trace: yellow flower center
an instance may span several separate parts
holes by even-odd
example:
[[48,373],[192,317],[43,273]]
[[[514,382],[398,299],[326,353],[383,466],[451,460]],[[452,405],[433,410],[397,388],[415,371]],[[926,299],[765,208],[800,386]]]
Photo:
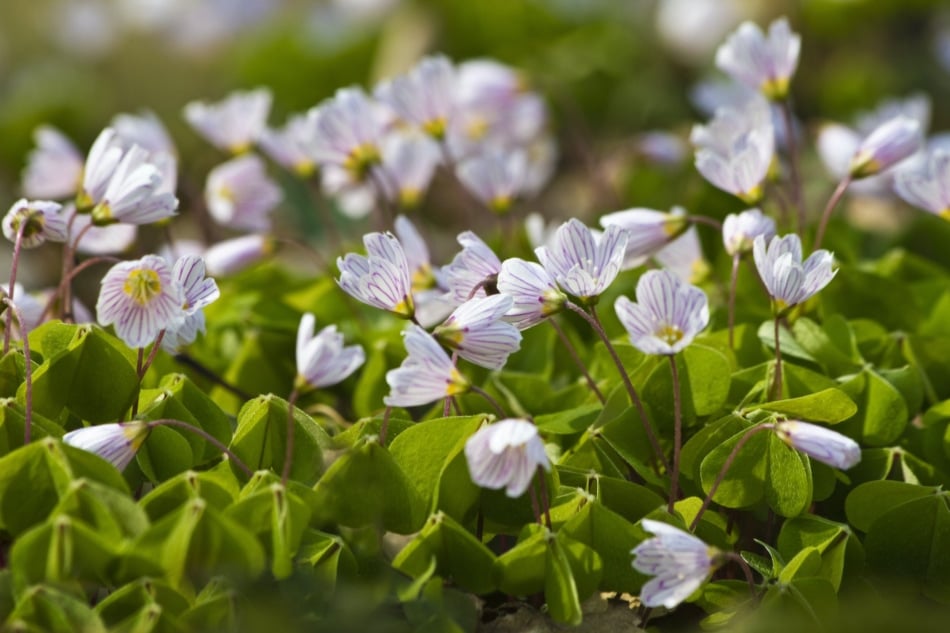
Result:
[[162,285],[157,272],[150,269],[137,269],[130,272],[123,286],[123,291],[134,301],[140,305],[144,306],[153,300],[162,290]]
[[425,122],[422,128],[427,134],[438,140],[444,138],[446,130],[446,121],[444,117],[438,117],[436,118]]
[[949,207],[940,211],[938,215],[942,218],[946,220],[950,221],[950,207]]
[[466,133],[470,140],[475,141],[481,140],[488,132],[490,125],[488,119],[480,115],[472,118],[466,126]]
[[460,374],[458,370],[453,368],[449,378],[447,382],[445,394],[447,396],[457,395],[466,392],[468,389],[468,383],[464,377]]
[[768,79],[761,84],[760,89],[764,96],[773,101],[781,101],[787,96],[789,88],[789,79],[787,78],[776,78]]
[[681,340],[684,335],[681,329],[674,325],[667,324],[662,326],[656,333],[656,336],[669,345],[673,345]]
[[366,144],[357,147],[352,150],[345,161],[344,166],[347,170],[352,173],[358,182],[362,182],[367,175],[371,167],[377,164],[381,161],[379,150],[375,145],[370,144]]
[[410,318],[414,313],[414,304],[411,296],[407,296],[392,308],[392,312],[405,318]]

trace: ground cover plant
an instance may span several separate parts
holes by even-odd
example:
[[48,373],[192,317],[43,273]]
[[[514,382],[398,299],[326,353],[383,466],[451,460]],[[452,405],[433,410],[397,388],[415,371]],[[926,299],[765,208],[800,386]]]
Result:
[[[640,139],[634,181],[684,160],[710,204],[666,207],[618,194],[597,213],[557,218],[527,212],[561,181],[557,125],[548,95],[515,67],[488,58],[454,59],[436,52],[371,85],[340,86],[331,97],[271,127],[272,93],[266,86],[182,105],[182,119],[217,155],[217,165],[195,174],[155,114],[117,114],[85,149],[51,126],[38,128],[16,199],[1,223],[10,247],[0,368],[0,622],[10,631],[331,631],[692,630],[874,630],[906,625],[945,631],[950,587],[950,274],[950,143],[945,135],[928,136],[930,105],[924,97],[888,100],[854,124],[811,128],[793,100],[805,40],[786,16],[759,24],[744,21],[722,39],[712,57],[723,82],[707,117],[684,134],[661,132]],[[868,196],[899,201],[916,224],[887,245],[856,226],[869,213],[843,207]],[[317,242],[282,230],[277,218],[288,198],[305,199],[323,233]],[[59,272],[53,289],[30,291],[17,281],[29,252],[47,252]],[[431,204],[454,204],[469,224],[454,235],[427,220]]]

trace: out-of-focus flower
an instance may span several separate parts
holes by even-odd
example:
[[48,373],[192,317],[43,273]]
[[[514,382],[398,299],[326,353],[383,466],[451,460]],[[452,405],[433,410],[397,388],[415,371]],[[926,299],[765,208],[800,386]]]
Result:
[[787,19],[783,17],[774,21],[769,27],[767,36],[758,26],[751,22],[744,22],[716,52],[716,65],[738,82],[757,90],[770,99],[781,100],[787,96],[790,81],[797,67],[801,44],[801,39],[799,35],[791,31]]
[[642,528],[656,536],[642,542],[630,552],[636,557],[632,564],[637,571],[654,577],[643,586],[639,598],[648,607],[664,607],[671,609],[685,600],[700,587],[719,565],[719,551],[691,534],[664,523],[644,518],[641,522]]
[[220,292],[214,279],[205,277],[205,261],[198,255],[188,255],[179,258],[174,264],[172,270],[172,281],[179,286],[183,300],[181,305],[182,313],[174,322],[167,327],[162,342],[162,348],[171,353],[175,352],[181,347],[191,343],[196,339],[198,332],[205,332],[205,320],[203,308],[220,298]]
[[314,337],[314,331],[316,323],[314,315],[306,312],[301,319],[298,330],[296,348],[296,359],[297,369],[296,388],[301,389],[306,387],[321,388],[334,385],[344,380],[365,362],[365,353],[360,345],[345,346],[342,334],[338,333],[335,325],[326,326]]
[[759,208],[752,208],[737,214],[729,214],[723,222],[722,232],[725,249],[730,256],[751,251],[755,238],[761,235],[766,240],[770,240],[776,235],[776,225],[774,219],[763,214]]
[[508,211],[521,190],[525,178],[527,166],[525,154],[521,151],[513,151],[491,150],[463,161],[456,167],[456,174],[465,187],[479,200],[495,213],[503,213]]
[[655,254],[666,245],[686,231],[689,226],[685,210],[677,206],[670,213],[644,208],[635,208],[610,213],[600,217],[600,224],[605,228],[615,225],[625,230],[627,234],[627,242],[624,268],[631,268],[642,263],[645,258]]
[[405,318],[411,318],[414,313],[411,274],[405,251],[397,238],[389,233],[371,233],[364,236],[364,242],[367,252],[367,256],[351,253],[337,259],[337,266],[340,271],[340,278],[336,281],[344,291],[364,303],[396,314]]
[[148,436],[150,428],[146,422],[140,421],[104,424],[77,429],[65,434],[62,439],[67,444],[97,455],[110,463],[120,471],[126,468]]
[[419,205],[432,180],[436,168],[441,160],[439,149],[434,141],[417,133],[407,133],[396,130],[385,137],[382,148],[382,165],[376,168],[385,172],[379,179],[385,197],[403,208],[413,208]]
[[551,471],[551,464],[535,425],[525,420],[508,418],[482,428],[466,441],[464,452],[472,482],[479,486],[490,489],[505,489],[507,497],[518,498],[527,490],[539,467]]
[[309,133],[309,119],[304,115],[295,115],[290,117],[281,129],[265,128],[258,139],[259,146],[269,157],[284,168],[294,172],[302,177],[308,177],[314,173],[315,169],[314,161],[307,151],[306,146],[306,139]]
[[850,162],[849,173],[857,179],[873,175],[885,170],[916,153],[922,147],[923,139],[920,122],[905,116],[899,116],[882,124],[868,135],[860,144]]
[[773,428],[780,438],[793,448],[818,461],[839,469],[849,469],[858,463],[861,458],[861,450],[859,445],[852,439],[839,433],[821,426],[799,421],[787,420],[775,423]]
[[502,263],[492,249],[473,232],[467,231],[458,235],[457,240],[463,248],[453,259],[451,263],[441,270],[452,298],[458,305],[472,298],[487,296],[486,286],[491,287],[496,282]]
[[47,241],[64,242],[67,236],[67,217],[63,214],[61,205],[55,202],[40,200],[29,201],[25,199],[19,199],[10,209],[2,220],[2,228],[4,236],[12,242],[16,241],[22,225],[21,248],[34,248]]
[[939,149],[929,153],[921,169],[910,171],[902,171],[896,175],[894,187],[897,194],[908,203],[944,218],[950,221],[950,152]]
[[335,165],[323,165],[320,170],[321,188],[325,195],[334,198],[341,213],[349,219],[361,219],[369,215],[378,204],[378,192],[374,183],[368,180],[357,181],[354,176],[342,167]]
[[405,254],[411,277],[413,294],[432,288],[435,283],[435,279],[430,259],[429,249],[424,239],[415,226],[405,215],[398,215],[394,222],[394,231]]
[[164,259],[156,255],[147,255],[139,260],[122,262],[112,267],[103,278],[97,305],[97,320],[101,326],[114,325],[117,336],[132,348],[142,348],[153,342],[159,333],[173,324],[182,314],[183,298],[181,288],[173,279],[172,271]]
[[415,406],[428,404],[446,397],[462,393],[468,390],[470,384],[459,372],[445,351],[432,336],[419,326],[411,323],[403,333],[408,355],[399,368],[387,372],[386,379],[392,391],[383,399],[386,406]]
[[654,260],[661,266],[677,275],[682,281],[692,284],[697,284],[705,280],[711,269],[709,263],[704,257],[697,227],[693,224],[684,233],[662,248],[654,256]]
[[139,115],[119,114],[113,118],[112,127],[116,132],[117,139],[126,151],[136,144],[148,152],[147,160],[158,168],[161,174],[161,182],[160,191],[174,194],[177,186],[177,172],[178,166],[177,151],[166,129],[159,119],[151,112],[146,111]]
[[512,307],[513,299],[509,295],[500,294],[468,300],[460,306],[441,324],[433,332],[434,337],[448,347],[457,351],[460,356],[473,363],[491,369],[501,369],[507,361],[508,356],[519,349],[522,336],[517,327],[502,319]]
[[769,105],[761,98],[754,98],[740,108],[723,108],[717,111],[713,120],[706,126],[694,126],[690,139],[697,148],[695,159],[696,168],[709,182],[751,204],[762,197],[762,184],[767,176],[775,153],[775,138]]
[[815,295],[831,281],[837,272],[833,268],[833,257],[831,253],[823,249],[813,252],[803,263],[801,241],[797,234],[790,234],[783,236],[774,236],[767,244],[764,236],[757,236],[753,242],[753,256],[759,275],[772,298],[774,311],[779,314]]
[[742,16],[741,3],[736,0],[661,0],[657,3],[656,16],[656,29],[661,41],[675,53],[687,61],[697,64],[706,63],[712,52],[732,28],[738,24]]
[[78,190],[82,179],[83,167],[83,157],[70,139],[52,126],[42,125],[35,130],[33,135],[36,146],[28,155],[26,168],[23,173],[22,186],[24,194],[29,198],[50,199],[61,199],[74,196]]
[[454,104],[455,80],[455,70],[450,60],[443,55],[436,55],[422,60],[407,74],[379,84],[374,93],[377,99],[391,107],[403,121],[416,125],[423,131],[434,139],[441,140],[445,135],[451,117]]
[[634,148],[637,154],[649,162],[666,166],[677,166],[685,161],[689,149],[687,143],[679,135],[659,130],[642,133],[634,140]]
[[567,296],[558,288],[554,279],[545,268],[536,263],[510,257],[503,262],[498,277],[497,285],[499,292],[512,297],[513,303],[505,317],[520,330],[525,330],[563,309]]
[[597,235],[580,221],[572,218],[559,228],[550,247],[543,245],[534,251],[544,268],[563,290],[584,302],[593,301],[608,288],[620,271],[624,260],[628,238],[627,231],[616,225],[609,226],[602,235]]
[[253,90],[233,92],[224,99],[215,103],[209,103],[197,101],[188,103],[184,109],[184,116],[187,122],[210,143],[222,150],[234,154],[239,154],[247,151],[256,143],[266,128],[266,121],[271,107],[272,95],[266,88],[258,88]]
[[138,227],[132,224],[112,224],[104,226],[92,226],[92,217],[88,214],[76,214],[74,205],[70,203],[64,207],[63,214],[72,219],[70,225],[68,220],[69,235],[68,239],[72,244],[78,238],[77,252],[88,255],[105,255],[121,253],[126,251],[137,241]]
[[307,114],[311,132],[307,142],[307,149],[312,158],[320,165],[333,165],[344,168],[357,182],[363,182],[372,168],[380,163],[383,132],[381,117],[375,106],[360,88],[352,87],[338,90],[332,98],[312,109]]
[[274,242],[270,237],[260,234],[252,234],[219,242],[209,248],[204,254],[204,258],[208,274],[215,276],[225,276],[234,274],[261,260],[266,256],[273,252]]
[[205,198],[210,215],[220,224],[241,230],[256,231],[267,231],[271,225],[269,214],[283,199],[281,188],[268,177],[265,164],[259,157],[253,154],[248,154],[230,160],[212,169],[207,178],[205,190]]
[[558,157],[558,149],[557,144],[552,136],[548,134],[544,134],[528,144],[525,148],[526,163],[524,177],[520,189],[520,195],[529,197],[538,195],[549,182],[555,170]]
[[633,345],[645,354],[673,355],[687,347],[708,324],[709,318],[708,299],[702,290],[683,281],[673,272],[665,270],[647,272],[639,279],[636,290],[637,302],[633,303],[625,296],[619,296],[615,303],[617,316],[627,331]]

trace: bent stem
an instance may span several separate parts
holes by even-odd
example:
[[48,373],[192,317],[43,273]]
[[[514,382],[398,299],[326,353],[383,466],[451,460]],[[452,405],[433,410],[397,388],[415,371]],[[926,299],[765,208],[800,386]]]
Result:
[[680,456],[682,440],[682,413],[681,390],[679,375],[674,355],[668,355],[672,373],[672,381],[674,400],[674,440],[670,495],[668,503],[668,513],[673,514],[675,503],[679,495],[678,485],[680,466]]
[[774,377],[771,396],[773,400],[781,399],[783,378],[782,361],[780,345],[780,320],[777,314],[774,319],[774,331],[775,351],[776,355]]
[[[24,217],[20,222],[15,236],[9,283],[7,289],[7,295],[12,302],[14,295],[18,264],[22,246],[23,236],[29,221]],[[9,350],[13,315],[12,311],[7,313],[4,333],[3,352],[4,356]]]
[[757,589],[751,569],[748,563],[738,554],[731,551],[721,553],[724,559],[730,560],[738,564],[742,569],[753,597],[758,598]]
[[589,313],[569,300],[564,304],[570,309],[580,315],[588,322],[601,339],[617,368],[632,402],[636,408],[655,455],[668,473],[670,470],[670,465],[662,450],[657,437],[648,419],[643,405],[618,354],[608,338],[593,308]]
[[786,132],[786,141],[788,152],[790,171],[792,198],[796,207],[797,216],[797,226],[799,235],[804,235],[806,223],[803,189],[799,168],[799,158],[797,144],[795,138],[794,122],[790,98],[786,97],[782,102],[781,108]]
[[250,478],[253,476],[253,471],[224,444],[204,430],[200,428],[183,421],[172,419],[160,419],[147,422],[148,427],[163,426],[170,426],[183,429],[194,433],[219,450],[243,472]]
[[814,246],[814,250],[818,250],[822,244],[827,225],[834,210],[838,204],[853,179],[849,172],[839,183],[829,199],[827,204],[823,212],[820,224],[818,230]]
[[16,317],[20,331],[22,342],[25,365],[24,368],[25,392],[24,435],[24,445],[29,444],[31,440],[32,428],[32,363],[29,345],[28,334],[26,325],[23,319],[22,313],[14,303],[11,298],[7,297],[2,300]]
[[702,516],[708,508],[711,503],[714,496],[736,458],[740,450],[746,445],[750,438],[761,431],[774,429],[774,425],[770,423],[766,423],[751,428],[739,439],[733,449],[727,457],[725,461],[695,517],[689,526],[689,531],[694,533]]
[[733,255],[728,300],[728,341],[730,349],[734,349],[735,304],[739,269],[741,257],[741,253],[737,252]]
[[690,215],[685,219],[692,224],[702,224],[715,229],[720,232],[722,231],[722,223],[718,220],[707,216],[697,215]]
[[284,461],[281,476],[281,483],[286,486],[290,474],[294,445],[295,424],[294,413],[296,402],[300,395],[299,389],[295,386],[292,390],[288,398],[288,409],[287,428]]
[[[78,248],[78,244],[88,231],[92,229],[95,225],[91,222],[81,229],[74,240],[70,243],[68,238],[64,246],[64,258],[62,270],[62,277],[57,292],[62,298],[61,313],[63,321],[69,323],[73,321],[72,306],[72,291],[71,284],[73,276],[71,272],[73,268],[75,253]],[[70,220],[68,225],[70,231],[76,216],[75,213]]]
[[71,269],[50,296],[45,306],[41,316],[41,320],[45,318],[51,311],[57,300],[60,296],[63,290],[63,281],[70,283],[83,271],[99,263],[118,263],[123,260],[110,256],[97,256],[86,260],[77,266]]
[[475,385],[470,385],[469,388],[470,391],[479,395],[489,403],[493,407],[500,418],[506,418],[507,416],[506,412],[494,398],[483,389]]
[[559,338],[571,357],[575,364],[583,374],[590,389],[595,393],[601,404],[606,404],[606,399],[591,376],[586,366],[583,362],[574,346],[561,327],[557,323],[553,317],[547,319],[557,334]]
[[143,362],[144,352],[144,348],[138,348],[137,353],[137,367],[138,387],[135,398],[133,401],[130,417],[134,418],[138,411],[139,397],[139,393],[141,389],[141,382],[155,358],[158,350],[165,334],[164,328],[158,333],[148,357]]

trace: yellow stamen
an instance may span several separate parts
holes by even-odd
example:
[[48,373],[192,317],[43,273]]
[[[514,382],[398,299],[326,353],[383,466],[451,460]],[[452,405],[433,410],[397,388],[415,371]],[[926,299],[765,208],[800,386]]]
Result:
[[672,346],[681,340],[684,335],[681,329],[674,325],[667,324],[663,326],[657,331],[655,335],[667,344]]
[[157,272],[150,269],[137,269],[130,272],[123,286],[123,291],[137,303],[144,306],[153,300],[162,290],[161,282]]

